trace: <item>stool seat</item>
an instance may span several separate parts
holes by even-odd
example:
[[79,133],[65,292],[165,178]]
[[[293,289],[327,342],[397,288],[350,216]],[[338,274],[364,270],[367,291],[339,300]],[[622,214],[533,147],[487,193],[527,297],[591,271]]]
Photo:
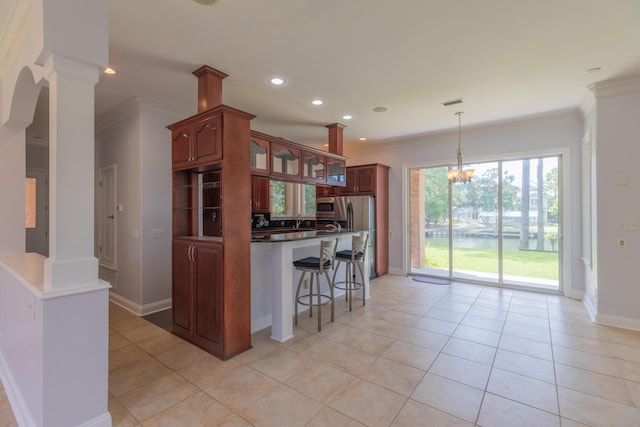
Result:
[[[320,246],[320,257],[308,257],[293,261],[294,269],[302,271],[296,291],[295,300],[295,325],[298,325],[298,304],[304,305],[309,307],[309,315],[312,316],[314,306],[318,307],[318,331],[321,331],[321,305],[331,304],[331,321],[334,322],[334,311],[333,282],[327,271],[333,268],[335,260],[338,238],[331,240],[322,240]],[[310,284],[308,294],[300,295],[306,273],[310,273]],[[329,293],[322,293],[320,279],[321,274],[325,276],[328,284]],[[315,278],[316,288],[314,291],[314,279]]]
[[[352,251],[350,250],[343,250],[336,253],[336,258],[339,259],[349,259],[349,261],[352,257]],[[355,253],[354,258],[359,260],[363,258],[364,256],[364,252],[360,251],[359,251]]]
[[[352,311],[352,292],[362,289],[362,293],[363,305],[365,305],[366,292],[365,288],[364,267],[365,257],[369,235],[366,232],[361,234],[352,236],[352,246],[351,250],[343,250],[336,253],[336,267],[334,271],[332,283],[334,287],[345,291],[345,296],[349,306],[349,311]],[[345,280],[341,281],[336,281],[336,276],[339,265],[343,262],[346,264],[345,269]],[[356,273],[358,270],[360,274],[360,281],[356,280]]]
[[[301,267],[313,269],[318,269],[320,265],[320,258],[316,257],[307,257],[302,259],[294,261],[293,264],[296,267]],[[331,266],[331,260],[324,260],[324,267],[326,268]]]

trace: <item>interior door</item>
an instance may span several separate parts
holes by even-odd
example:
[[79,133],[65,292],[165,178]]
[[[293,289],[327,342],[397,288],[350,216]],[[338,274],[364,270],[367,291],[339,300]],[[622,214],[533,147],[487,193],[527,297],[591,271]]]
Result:
[[48,212],[48,171],[43,169],[36,169],[30,168],[26,170],[27,185],[27,215],[31,210],[31,219],[26,226],[25,235],[26,239],[25,244],[26,252],[35,252],[48,257],[48,227],[49,223]]
[[98,170],[98,204],[97,215],[98,237],[98,257],[100,265],[111,269],[116,270],[116,262],[117,258],[116,253],[117,248],[116,241],[117,222],[116,207],[116,191],[117,171],[116,164],[101,168]]

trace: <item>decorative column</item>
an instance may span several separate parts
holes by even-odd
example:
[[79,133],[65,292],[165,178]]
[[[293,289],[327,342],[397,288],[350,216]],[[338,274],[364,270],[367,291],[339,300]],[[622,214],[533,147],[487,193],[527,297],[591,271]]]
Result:
[[51,55],[45,63],[50,92],[49,106],[50,110],[49,215],[49,257],[44,263],[44,290],[50,290],[74,287],[93,286],[98,283],[98,263],[94,254],[94,87],[98,80],[98,67],[56,55]]

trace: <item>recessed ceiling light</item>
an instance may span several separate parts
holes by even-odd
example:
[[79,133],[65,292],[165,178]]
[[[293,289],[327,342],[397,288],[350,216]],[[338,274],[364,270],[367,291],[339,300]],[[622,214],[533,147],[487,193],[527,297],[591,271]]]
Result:
[[587,69],[585,72],[588,74],[594,74],[602,70],[601,69],[600,67],[592,67],[594,68]]
[[323,144],[324,147],[328,147],[330,145],[328,144]]
[[359,140],[361,141],[365,141],[368,139],[365,137],[360,137]]
[[212,5],[216,3],[217,3],[218,0],[192,0],[195,2],[202,5]]
[[373,108],[373,111],[376,112],[386,112],[387,110],[387,108],[383,106],[380,106]]
[[115,75],[117,73],[116,70],[110,67],[108,67],[104,70],[104,74],[113,75]]
[[344,115],[343,114],[342,119],[347,120],[353,119],[352,118],[352,116],[350,115]]
[[270,83],[277,86],[285,84],[284,83],[284,79],[283,79],[279,77],[274,77],[270,79]]
[[323,104],[323,101],[319,99],[315,99],[311,101],[311,104],[317,106],[319,106]]

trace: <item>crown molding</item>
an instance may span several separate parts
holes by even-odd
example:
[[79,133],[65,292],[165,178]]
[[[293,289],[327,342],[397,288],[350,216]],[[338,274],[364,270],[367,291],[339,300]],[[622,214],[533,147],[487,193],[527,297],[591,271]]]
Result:
[[17,0],[8,18],[4,30],[0,35],[0,79],[4,79],[13,66],[15,61],[18,57],[21,50],[27,43],[31,30],[33,24],[32,19],[32,11],[31,2],[24,0]]
[[640,92],[640,75],[634,76],[597,82],[589,86],[588,87],[597,99],[630,94],[631,93]]
[[116,106],[110,110],[96,117],[95,122],[95,132],[97,133],[107,128],[124,119],[137,114],[143,109],[156,111],[165,114],[169,114],[176,117],[176,120],[193,115],[194,111],[189,111],[143,97],[131,97]]

